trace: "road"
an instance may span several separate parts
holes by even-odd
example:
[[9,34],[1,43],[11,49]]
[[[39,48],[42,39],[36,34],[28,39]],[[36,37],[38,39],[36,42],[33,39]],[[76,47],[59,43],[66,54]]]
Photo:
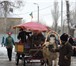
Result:
[[[15,53],[13,49],[13,58],[11,62],[7,60],[9,59],[7,57],[6,48],[5,47],[1,47],[0,45],[0,66],[16,66],[15,62],[16,64],[15,57]],[[72,57],[71,62],[72,60],[71,65],[72,66],[76,66],[76,57]],[[40,66],[40,64],[38,63],[35,63],[31,64],[27,64],[27,66]],[[19,66],[23,66],[22,63],[22,61],[20,61],[19,64]],[[58,66],[58,65],[57,64],[57,66]]]
[[[0,66],[16,66],[15,62],[15,58],[13,57],[12,61],[8,61],[8,59],[5,55],[4,57],[0,56]],[[76,66],[76,57],[72,57],[72,59],[71,66]],[[39,63],[36,63],[32,64],[27,64],[27,66],[40,66],[40,64]],[[22,61],[20,61],[19,66],[23,66],[22,63]],[[58,66],[58,65],[57,64],[57,66]]]

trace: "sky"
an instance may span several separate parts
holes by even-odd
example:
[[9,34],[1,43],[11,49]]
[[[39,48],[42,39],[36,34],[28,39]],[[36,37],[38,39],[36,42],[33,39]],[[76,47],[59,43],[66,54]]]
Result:
[[[59,11],[61,14],[61,0],[22,0],[24,5],[19,9],[15,9],[14,12],[14,14],[13,15],[18,17],[22,17],[23,18],[23,22],[36,21],[38,20],[38,8],[36,4],[33,3],[37,3],[39,7],[39,19],[40,21],[48,26],[52,26],[53,24],[53,18],[51,12],[52,8],[53,10],[53,5],[54,1],[58,1],[59,5]],[[67,16],[66,15],[66,5],[65,1],[67,0],[63,0],[63,17]],[[75,2],[75,0],[69,0],[72,6],[69,7],[72,8],[72,7],[75,8],[73,6]],[[61,25],[61,19],[59,16],[58,25]],[[33,17],[32,19],[30,15],[29,15],[32,11],[33,13]],[[13,0],[14,1],[16,0]],[[12,1],[12,0],[11,0],[11,1]]]

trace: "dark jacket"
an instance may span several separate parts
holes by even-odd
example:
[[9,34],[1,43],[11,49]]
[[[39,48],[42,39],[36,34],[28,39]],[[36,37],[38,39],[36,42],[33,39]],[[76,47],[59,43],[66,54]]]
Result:
[[21,40],[21,42],[24,42],[22,43],[26,42],[26,36],[31,37],[28,35],[32,33],[30,32],[22,31],[18,34],[17,38]]
[[[73,53],[71,44],[67,42],[65,45],[61,46],[60,47],[58,50],[55,51],[59,51],[59,65],[62,66],[70,66],[71,62],[71,57],[72,53]],[[65,57],[66,55],[67,59]]]
[[7,47],[5,48],[13,48],[13,46],[15,43],[14,44],[14,39],[10,36],[8,36],[5,41],[5,44],[3,44]]
[[69,38],[69,43],[72,45],[74,45],[74,42],[72,37]]

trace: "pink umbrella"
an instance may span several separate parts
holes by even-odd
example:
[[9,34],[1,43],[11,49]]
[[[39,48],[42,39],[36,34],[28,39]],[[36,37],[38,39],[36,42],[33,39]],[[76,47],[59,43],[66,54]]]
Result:
[[40,32],[45,31],[49,30],[48,29],[47,26],[41,24],[36,22],[29,22],[21,24],[13,27],[16,28],[16,27],[19,28],[27,29],[33,31],[42,31]]

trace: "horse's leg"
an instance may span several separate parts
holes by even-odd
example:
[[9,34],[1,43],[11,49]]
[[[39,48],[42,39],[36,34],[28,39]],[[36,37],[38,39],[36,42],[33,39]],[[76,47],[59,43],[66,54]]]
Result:
[[57,59],[55,59],[54,62],[54,66],[57,66]]
[[48,66],[52,66],[52,64],[53,64],[51,59],[49,57],[48,60]]
[[47,66],[46,63],[47,65],[46,60],[48,59],[44,58],[45,59],[41,62],[44,63],[40,65],[42,66],[44,66],[42,65]]
[[46,62],[47,64],[48,65],[49,65],[48,58]]
[[46,58],[45,65],[43,66],[47,66],[47,60]]

